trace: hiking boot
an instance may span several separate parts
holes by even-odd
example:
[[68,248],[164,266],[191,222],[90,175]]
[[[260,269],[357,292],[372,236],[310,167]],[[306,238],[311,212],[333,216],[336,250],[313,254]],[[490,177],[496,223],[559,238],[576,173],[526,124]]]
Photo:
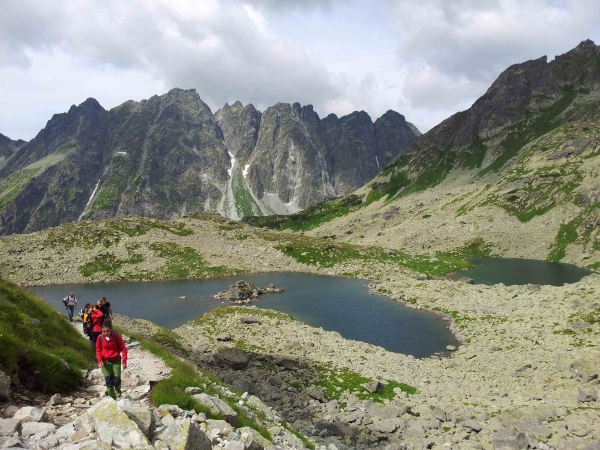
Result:
[[114,387],[112,387],[107,389],[106,395],[114,399],[116,399],[116,395]]

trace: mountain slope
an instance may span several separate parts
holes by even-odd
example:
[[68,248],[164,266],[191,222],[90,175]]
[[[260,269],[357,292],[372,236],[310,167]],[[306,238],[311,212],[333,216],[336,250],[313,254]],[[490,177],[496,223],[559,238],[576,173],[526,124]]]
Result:
[[341,240],[402,248],[408,252],[431,251],[450,251],[474,240],[490,244],[496,254],[576,263],[591,268],[600,268],[600,134],[600,48],[590,41],[584,41],[574,49],[548,63],[545,57],[509,67],[469,110],[457,113],[423,135],[363,188],[359,189],[343,204],[338,200],[315,206],[304,212],[302,222],[311,226],[298,228],[294,216],[284,218],[272,217],[253,222],[263,226],[309,230],[319,236],[334,236]]

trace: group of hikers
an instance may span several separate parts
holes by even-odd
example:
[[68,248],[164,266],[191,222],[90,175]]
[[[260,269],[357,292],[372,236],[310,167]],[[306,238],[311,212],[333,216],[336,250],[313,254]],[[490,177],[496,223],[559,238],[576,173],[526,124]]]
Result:
[[[105,378],[107,389],[107,395],[115,399],[121,396],[121,369],[125,370],[127,366],[127,348],[121,335],[113,330],[112,322],[114,315],[111,305],[103,296],[96,304],[86,303],[84,308],[79,314],[83,322],[83,332],[89,339],[91,345],[95,348],[96,358]],[[73,314],[77,304],[77,299],[73,292],[63,299],[70,322],[73,322]]]

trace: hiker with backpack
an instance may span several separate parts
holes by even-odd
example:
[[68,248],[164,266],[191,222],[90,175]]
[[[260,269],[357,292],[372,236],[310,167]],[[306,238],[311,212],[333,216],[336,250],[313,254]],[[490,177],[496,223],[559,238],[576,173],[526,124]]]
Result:
[[81,311],[79,314],[82,320],[83,324],[83,332],[89,339],[92,346],[96,343],[92,340],[92,316],[91,314],[92,310],[92,306],[90,303],[86,303],[85,307]]
[[76,298],[74,293],[72,292],[62,300],[66,308],[69,319],[72,324],[73,320],[74,311],[77,305],[77,298]]
[[106,320],[102,325],[101,333],[96,342],[96,355],[99,366],[105,378],[107,389],[107,395],[114,399],[121,397],[121,370],[127,369],[127,349],[121,335],[113,330],[112,321]]

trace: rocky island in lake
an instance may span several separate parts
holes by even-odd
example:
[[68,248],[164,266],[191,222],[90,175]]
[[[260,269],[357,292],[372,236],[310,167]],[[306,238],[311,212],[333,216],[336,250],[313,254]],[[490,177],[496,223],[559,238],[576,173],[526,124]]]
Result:
[[259,295],[267,293],[279,293],[285,291],[285,287],[278,288],[271,284],[266,287],[255,287],[253,283],[240,280],[230,286],[228,290],[221,291],[213,296],[215,298],[228,300],[236,304],[246,304],[258,300]]

